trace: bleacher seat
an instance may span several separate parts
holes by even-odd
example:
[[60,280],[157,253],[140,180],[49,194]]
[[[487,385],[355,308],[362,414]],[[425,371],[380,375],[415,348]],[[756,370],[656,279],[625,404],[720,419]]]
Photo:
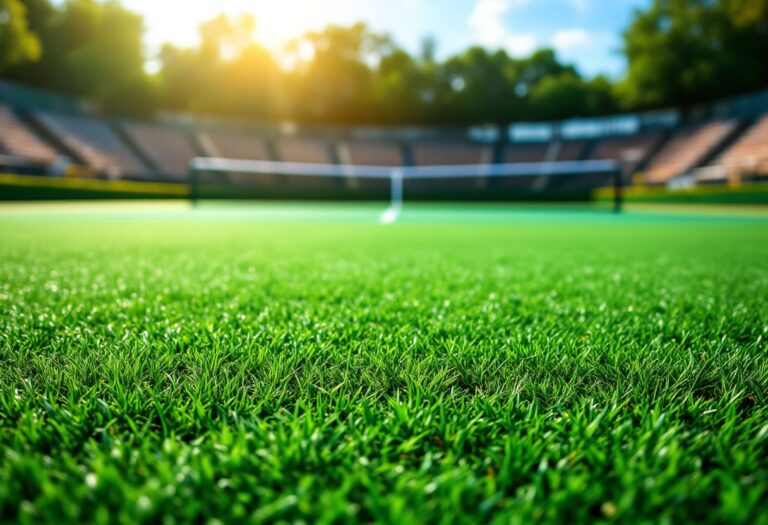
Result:
[[[493,161],[493,149],[490,145],[459,141],[448,140],[441,142],[418,142],[412,145],[413,161],[416,166],[489,164]],[[431,193],[438,196],[452,194],[462,191],[468,187],[485,188],[490,184],[488,177],[470,178],[435,179],[429,180],[411,180],[406,185],[406,192],[427,195]]]
[[[324,164],[333,163],[330,144],[320,140],[291,138],[283,138],[275,141],[274,146],[278,161],[315,164]],[[303,191],[310,190],[320,194],[330,195],[347,185],[345,180],[333,178],[313,177],[281,177],[278,183],[279,187],[286,188],[290,191]]]
[[108,123],[98,118],[43,112],[36,112],[35,116],[39,123],[43,126],[83,162],[94,169],[114,177],[123,176],[144,178],[149,175],[150,171],[144,164],[126,145]]
[[319,163],[324,164],[332,162],[329,145],[324,142],[307,139],[280,139],[275,144],[278,160],[287,162],[310,163]]
[[768,115],[765,115],[750,127],[729,147],[716,160],[713,164],[721,166],[727,170],[736,170],[751,175],[768,175]]
[[401,148],[397,144],[380,142],[350,142],[339,145],[339,156],[343,164],[359,165],[390,166],[394,167],[403,165],[403,160]]
[[174,128],[153,124],[133,122],[122,122],[122,128],[130,139],[141,152],[152,162],[159,173],[164,178],[182,180],[187,177],[189,163],[197,154],[193,144],[184,133]]
[[515,143],[507,145],[504,149],[504,163],[522,163],[543,162],[546,158],[549,147],[549,143]]
[[413,145],[413,154],[414,164],[418,166],[439,165],[451,165],[474,164],[490,163],[492,160],[492,147],[485,145],[462,142],[448,142],[422,143],[417,143]]
[[597,143],[589,156],[591,160],[622,160],[626,162],[630,168],[634,167],[643,162],[658,144],[662,137],[662,133],[658,131],[646,131],[635,135],[631,135],[615,137],[607,137],[602,139]]
[[642,132],[635,135],[610,137],[601,139],[594,147],[589,157],[592,160],[618,160],[624,162],[625,170],[629,173],[633,173],[640,164],[645,161],[654,149],[659,143],[663,136],[661,132],[649,131],[651,132]]
[[646,171],[646,183],[657,184],[665,183],[673,178],[688,172],[697,166],[719,145],[732,133],[736,126],[736,121],[727,121],[720,120],[712,122],[687,126],[678,130],[675,134],[654,157],[651,161]]
[[404,165],[402,150],[400,146],[392,142],[359,141],[341,142],[337,150],[341,164],[350,167],[347,171],[346,187],[358,190],[365,191],[369,194],[383,194],[389,187],[389,182],[381,180],[363,179],[354,176],[354,166],[383,166],[398,167]]
[[559,161],[577,161],[581,159],[588,144],[588,141],[576,140],[569,140],[560,142],[554,160]]
[[58,153],[41,139],[20,120],[16,117],[12,110],[6,106],[0,104],[0,153],[20,159],[26,163],[47,166],[53,164]]
[[250,134],[225,131],[206,131],[201,133],[202,142],[207,143],[212,151],[205,152],[213,156],[228,158],[254,160],[270,160],[269,152],[264,141],[260,138]]

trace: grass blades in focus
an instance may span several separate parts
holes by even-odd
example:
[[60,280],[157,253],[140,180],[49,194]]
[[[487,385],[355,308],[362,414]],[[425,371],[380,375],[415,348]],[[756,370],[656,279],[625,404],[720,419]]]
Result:
[[27,219],[0,217],[0,521],[28,523],[189,523],[264,522],[505,523],[566,522],[768,523],[768,224],[733,221],[542,224],[274,224],[234,220],[214,222]]

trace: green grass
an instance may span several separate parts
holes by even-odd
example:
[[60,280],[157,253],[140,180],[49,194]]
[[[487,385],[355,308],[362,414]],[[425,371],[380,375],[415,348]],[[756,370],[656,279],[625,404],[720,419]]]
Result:
[[265,522],[514,523],[555,522],[768,523],[768,221],[635,219],[591,221],[574,211],[571,220],[465,224],[420,222],[383,227],[366,223],[146,219],[8,214],[0,216],[0,521],[30,523],[186,523]]

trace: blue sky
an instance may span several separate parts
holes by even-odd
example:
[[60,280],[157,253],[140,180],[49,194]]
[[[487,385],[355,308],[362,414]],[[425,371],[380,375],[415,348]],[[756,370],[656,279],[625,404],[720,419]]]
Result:
[[621,42],[620,33],[630,20],[634,9],[648,5],[651,0],[216,0],[123,0],[125,5],[145,16],[149,49],[155,51],[164,40],[182,44],[193,44],[196,40],[196,28],[200,22],[223,12],[232,13],[249,12],[255,15],[259,25],[256,38],[270,48],[278,52],[284,42],[308,30],[320,28],[330,23],[347,24],[362,20],[376,30],[392,34],[396,41],[411,51],[416,51],[423,36],[430,35],[437,39],[440,57],[474,44],[505,49],[515,56],[525,56],[537,47],[550,46],[555,48],[563,59],[576,63],[580,70],[587,75],[602,73],[618,78],[626,68],[619,52]]

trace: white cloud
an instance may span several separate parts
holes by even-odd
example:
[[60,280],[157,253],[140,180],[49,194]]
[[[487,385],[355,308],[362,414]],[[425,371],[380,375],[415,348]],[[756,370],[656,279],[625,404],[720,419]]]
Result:
[[615,51],[620,48],[620,41],[618,36],[610,33],[589,31],[582,28],[568,28],[555,32],[548,42],[556,51],[560,59],[566,62],[577,63],[581,71],[588,75],[600,73],[607,73],[613,75],[619,74],[623,66],[623,62]]
[[503,17],[513,8],[527,4],[531,0],[477,0],[469,19],[469,25],[472,31],[472,40],[484,46],[492,48],[502,48],[514,56],[526,56],[536,49],[539,41],[534,33],[518,33],[510,31],[503,23]]
[[589,45],[593,39],[591,34],[582,28],[571,28],[557,31],[552,38],[552,44],[555,49],[559,51],[566,51],[571,48]]
[[539,47],[537,37],[532,34],[509,34],[504,39],[502,47],[512,56],[517,57],[527,57]]

